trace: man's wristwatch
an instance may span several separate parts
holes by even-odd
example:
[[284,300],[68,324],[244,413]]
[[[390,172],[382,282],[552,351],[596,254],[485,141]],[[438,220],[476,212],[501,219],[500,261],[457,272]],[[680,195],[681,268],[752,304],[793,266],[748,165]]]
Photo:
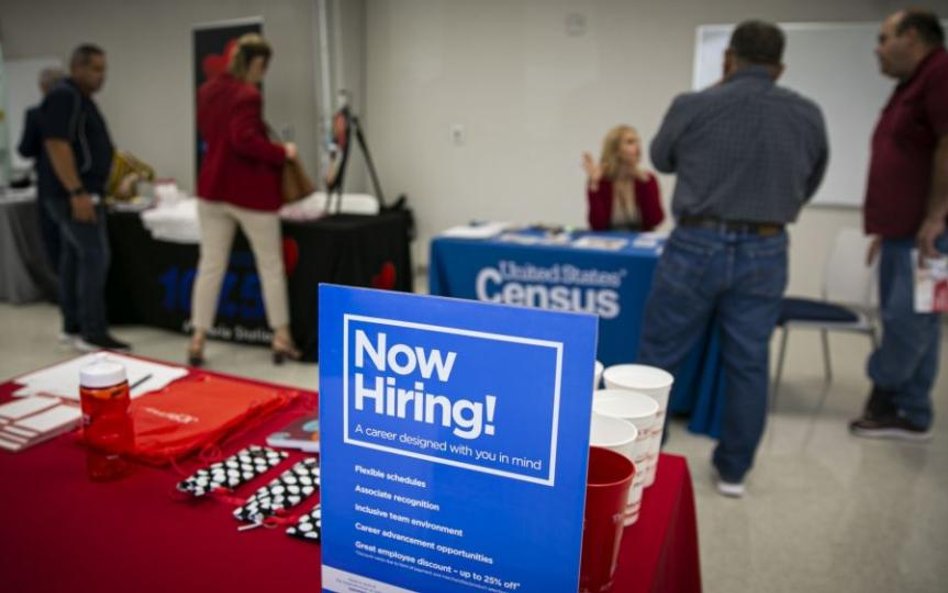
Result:
[[69,193],[70,197],[74,197],[78,196],[85,195],[87,192],[84,187],[80,186],[78,187],[73,189],[69,191]]

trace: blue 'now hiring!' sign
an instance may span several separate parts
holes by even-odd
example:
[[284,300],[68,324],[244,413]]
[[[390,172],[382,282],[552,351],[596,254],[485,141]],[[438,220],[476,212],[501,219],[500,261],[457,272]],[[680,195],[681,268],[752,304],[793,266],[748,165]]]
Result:
[[578,585],[597,317],[591,315],[545,311],[449,299],[325,285],[320,287],[320,394],[323,542],[323,590],[336,592],[576,592]]

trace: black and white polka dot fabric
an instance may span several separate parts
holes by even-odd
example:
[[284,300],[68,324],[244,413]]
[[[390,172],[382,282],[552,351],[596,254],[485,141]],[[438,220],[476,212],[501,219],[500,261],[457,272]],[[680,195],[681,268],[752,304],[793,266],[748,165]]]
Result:
[[287,457],[287,453],[269,448],[254,445],[241,450],[226,459],[199,470],[176,486],[179,491],[190,493],[193,497],[201,497],[218,488],[233,489],[267,471],[279,464]]
[[299,462],[263,487],[259,489],[248,499],[244,505],[234,510],[234,515],[238,520],[249,523],[260,523],[267,517],[274,515],[298,505],[318,491],[320,480],[320,470],[317,458],[307,458]]
[[312,510],[300,517],[296,525],[289,527],[286,532],[288,535],[314,543],[319,543],[321,538],[321,505],[316,505]]

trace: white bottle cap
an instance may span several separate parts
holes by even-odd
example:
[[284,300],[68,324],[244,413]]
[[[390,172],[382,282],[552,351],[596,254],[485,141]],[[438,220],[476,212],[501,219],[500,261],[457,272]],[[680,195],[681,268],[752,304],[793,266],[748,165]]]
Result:
[[127,379],[125,366],[113,360],[109,360],[105,354],[102,354],[97,356],[95,361],[85,366],[80,369],[80,384],[82,387],[95,388],[101,388],[114,386],[126,381]]

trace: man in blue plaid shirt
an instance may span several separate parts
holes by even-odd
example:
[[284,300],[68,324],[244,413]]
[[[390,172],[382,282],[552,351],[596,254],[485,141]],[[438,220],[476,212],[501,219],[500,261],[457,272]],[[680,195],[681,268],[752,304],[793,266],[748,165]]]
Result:
[[651,160],[658,171],[678,174],[671,208],[678,224],[663,251],[645,309],[638,361],[674,372],[714,317],[721,327],[721,354],[725,372],[725,401],[721,434],[713,458],[718,492],[730,496],[743,496],[745,475],[750,469],[764,426],[767,407],[769,340],[777,320],[787,280],[787,224],[795,221],[802,206],[814,195],[822,179],[829,153],[823,117],[815,102],[775,84],[783,70],[784,34],[775,24],[749,20],[736,27],[724,56],[724,78],[719,84],[702,91],[680,95],[674,100],[651,146]]

